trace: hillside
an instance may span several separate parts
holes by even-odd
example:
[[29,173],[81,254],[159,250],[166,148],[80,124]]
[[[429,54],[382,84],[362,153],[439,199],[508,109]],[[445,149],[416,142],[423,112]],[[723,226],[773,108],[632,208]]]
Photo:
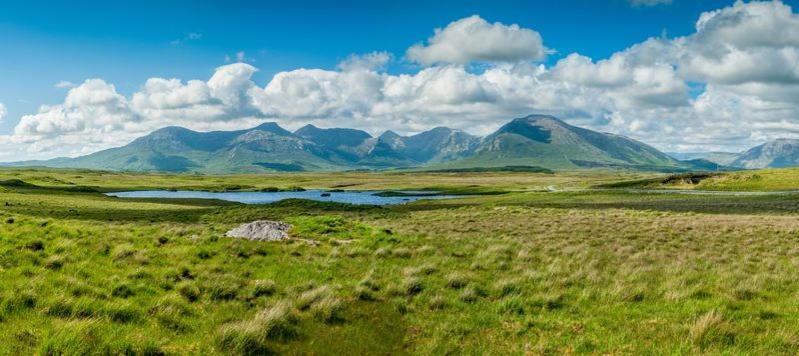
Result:
[[667,154],[676,159],[681,160],[693,160],[700,159],[715,163],[719,165],[729,166],[737,159],[738,159],[741,153],[725,152],[697,152],[677,153],[673,153],[669,152]]
[[626,167],[630,168],[663,167],[681,167],[681,162],[643,143],[621,136],[597,132],[569,125],[558,119],[550,116],[532,115],[527,117],[516,119],[503,126],[494,133],[484,138],[472,156],[456,163],[460,166],[497,166],[531,164],[551,169],[570,169],[604,167],[609,168]]
[[248,173],[283,171],[337,171],[359,169],[427,168],[443,170],[484,167],[525,166],[556,170],[602,168],[665,171],[707,170],[714,168],[705,161],[679,161],[645,144],[622,136],[597,132],[573,126],[551,116],[533,115],[513,120],[486,137],[476,137],[462,131],[440,127],[406,137],[388,130],[375,138],[361,130],[341,128],[323,128],[307,125],[293,132],[287,131],[275,123],[266,123],[250,129],[231,131],[197,132],[179,127],[168,127],[157,130],[124,146],[105,150],[81,157],[5,164],[13,166],[45,166],[63,168],[83,168],[122,171],[148,171],[222,173]]
[[752,148],[742,154],[734,161],[731,164],[738,167],[753,169],[762,168],[778,168],[799,166],[799,140],[791,139],[777,139]]

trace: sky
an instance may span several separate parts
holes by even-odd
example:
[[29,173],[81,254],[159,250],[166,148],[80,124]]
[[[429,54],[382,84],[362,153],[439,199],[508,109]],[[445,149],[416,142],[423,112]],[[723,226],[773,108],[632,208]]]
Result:
[[739,151],[778,137],[799,138],[799,1],[740,2],[707,0],[441,1],[260,2],[242,1],[7,1],[0,2],[0,161],[74,156],[125,144],[160,127],[178,125],[197,130],[240,129],[272,120],[291,130],[310,122],[321,127],[354,127],[376,134],[388,129],[407,134],[445,125],[479,135],[486,134],[513,118],[535,113],[552,114],[578,126],[628,136],[670,152]]

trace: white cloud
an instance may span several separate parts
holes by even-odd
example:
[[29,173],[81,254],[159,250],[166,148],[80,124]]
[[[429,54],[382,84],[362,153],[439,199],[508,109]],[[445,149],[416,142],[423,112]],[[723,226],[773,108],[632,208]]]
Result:
[[63,89],[67,88],[71,88],[75,87],[75,84],[71,82],[63,80],[61,81],[60,81],[53,86],[56,88]]
[[780,2],[736,2],[733,6],[702,14],[696,24],[696,34],[678,40],[682,50],[680,60],[682,73],[688,79],[730,86],[758,83],[762,84],[795,85],[799,84],[799,68],[796,64],[799,60],[799,16],[793,13],[790,7]]
[[0,121],[2,121],[7,115],[7,110],[4,104],[2,103],[0,103]]
[[15,135],[26,140],[34,140],[40,137],[56,136],[66,133],[82,132],[89,130],[100,132],[112,132],[120,130],[126,125],[139,119],[129,108],[127,100],[121,95],[117,93],[115,87],[100,79],[89,79],[81,85],[70,90],[63,104],[52,106],[42,106],[37,114],[23,116],[15,129]]
[[354,54],[349,56],[344,60],[338,64],[338,68],[343,71],[370,70],[382,70],[388,62],[390,62],[392,58],[392,54],[382,51],[384,52],[373,52],[362,55],[356,55]]
[[[437,32],[426,46],[413,46],[407,56],[424,64],[444,62],[412,72],[392,75],[382,69],[392,56],[382,51],[346,58],[336,70],[298,69],[276,73],[264,86],[251,80],[257,69],[250,64],[236,63],[219,67],[207,81],[151,78],[136,92],[126,97],[116,92],[114,86],[99,79],[88,80],[68,92],[63,104],[42,106],[38,113],[22,117],[13,135],[0,136],[0,159],[78,154],[127,143],[134,138],[166,125],[179,125],[198,130],[243,128],[268,119],[293,128],[308,121],[319,125],[364,128],[376,133],[386,129],[409,133],[443,125],[466,130],[476,134],[486,134],[509,119],[531,113],[549,113],[588,128],[631,136],[665,150],[739,150],[779,137],[799,137],[799,55],[799,21],[790,8],[781,3],[737,3],[729,7],[700,15],[695,33],[684,37],[649,39],[597,61],[574,52],[548,67],[529,60],[546,52],[538,35],[538,55],[511,55],[510,47],[474,41],[458,48],[466,32],[483,39],[523,38],[533,31],[500,24],[488,24],[477,16],[460,20]],[[491,62],[476,72],[467,63],[471,61]]]
[[548,49],[544,47],[542,38],[539,33],[531,29],[523,28],[515,24],[507,25],[498,22],[490,24],[479,16],[475,15],[449,23],[444,29],[436,29],[434,35],[428,39],[427,44],[418,44],[409,48],[406,55],[408,59],[424,65],[430,65],[438,63],[446,63],[465,64],[473,61],[488,62],[513,62],[525,60],[541,60],[546,56]]

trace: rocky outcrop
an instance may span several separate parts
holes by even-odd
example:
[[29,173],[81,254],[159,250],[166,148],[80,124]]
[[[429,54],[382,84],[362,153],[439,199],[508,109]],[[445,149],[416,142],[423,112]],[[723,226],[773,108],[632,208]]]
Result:
[[238,238],[245,238],[250,240],[263,241],[278,241],[288,239],[288,232],[292,225],[280,221],[260,220],[241,225],[227,232],[224,236]]

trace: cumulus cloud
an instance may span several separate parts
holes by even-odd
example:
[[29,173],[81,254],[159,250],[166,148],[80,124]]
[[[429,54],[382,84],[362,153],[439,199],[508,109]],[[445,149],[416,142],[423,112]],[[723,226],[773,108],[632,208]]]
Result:
[[343,71],[368,70],[373,70],[378,71],[384,69],[385,65],[392,60],[392,54],[382,51],[380,52],[373,52],[362,55],[349,55],[346,59],[339,63],[337,67]]
[[793,13],[790,7],[780,2],[754,2],[750,3],[736,2],[733,6],[702,14],[696,24],[696,33],[679,41],[683,49],[681,56],[682,70],[687,78],[726,85],[735,85],[751,83],[765,83],[794,85],[799,83],[799,68],[796,64],[799,59],[799,16]]
[[430,65],[438,63],[444,63],[465,64],[473,61],[488,62],[513,62],[525,60],[542,60],[549,50],[544,46],[542,37],[539,33],[531,29],[523,28],[515,24],[507,25],[498,22],[491,24],[477,15],[451,22],[443,29],[436,29],[434,35],[427,40],[427,44],[417,44],[408,49],[406,54],[407,58],[423,65]]
[[219,67],[208,81],[192,80],[185,83],[177,79],[154,78],[148,79],[141,89],[128,98],[118,93],[115,87],[101,79],[89,79],[69,90],[62,104],[54,105],[43,105],[37,113],[23,116],[15,127],[13,135],[0,137],[0,146],[4,143],[24,148],[28,155],[38,157],[81,154],[103,148],[122,145],[137,137],[164,126],[180,125],[198,129],[227,129],[254,124],[262,120],[263,114],[254,106],[250,90],[257,89],[251,79],[256,69],[248,64],[237,63]]
[[100,79],[89,79],[81,85],[70,90],[67,95],[63,104],[51,106],[42,106],[37,114],[23,116],[15,129],[15,135],[28,140],[34,140],[40,137],[56,136],[67,133],[81,132],[87,130],[95,130],[99,132],[111,132],[121,130],[129,123],[135,122],[139,119],[129,108],[126,98],[116,92],[115,87]]
[[[111,83],[92,78],[69,90],[62,104],[42,106],[37,113],[22,117],[13,134],[0,137],[0,159],[80,154],[125,143],[152,130],[173,124],[200,130],[244,128],[269,119],[291,128],[310,122],[322,126],[359,127],[376,134],[386,129],[410,133],[443,125],[466,130],[476,134],[487,134],[511,118],[534,113],[548,113],[588,128],[630,136],[665,150],[682,151],[709,150],[739,150],[779,137],[799,137],[799,56],[799,21],[791,8],[779,2],[739,3],[700,15],[694,33],[680,38],[652,38],[619,51],[606,58],[594,59],[578,53],[569,54],[550,66],[533,62],[547,52],[536,32],[514,26],[488,23],[476,16],[459,20],[440,30],[425,44],[409,48],[408,58],[428,66],[414,72],[392,74],[383,70],[392,55],[380,52],[349,56],[333,70],[303,68],[276,73],[267,83],[257,84],[252,79],[257,69],[250,64],[235,63],[219,67],[207,81],[152,78],[130,97],[119,94]],[[476,71],[468,64],[473,61],[488,62]]]
[[0,121],[4,119],[5,118],[7,114],[7,110],[4,104],[2,103],[0,103]]

